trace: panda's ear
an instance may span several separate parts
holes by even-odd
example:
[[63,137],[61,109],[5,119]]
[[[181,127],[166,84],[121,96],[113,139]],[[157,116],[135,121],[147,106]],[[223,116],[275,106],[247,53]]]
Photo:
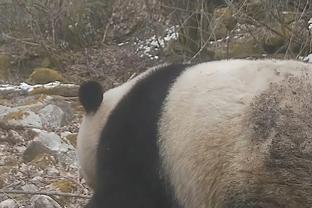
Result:
[[80,85],[79,92],[79,100],[80,102],[84,108],[87,114],[91,113],[95,113],[97,111],[101,104],[103,99],[103,89],[101,85],[98,82],[94,81],[88,81]]

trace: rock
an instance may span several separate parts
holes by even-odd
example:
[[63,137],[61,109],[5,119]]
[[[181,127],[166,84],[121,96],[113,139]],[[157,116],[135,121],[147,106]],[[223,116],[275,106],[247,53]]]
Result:
[[59,162],[64,165],[68,165],[73,168],[78,168],[78,162],[77,155],[75,150],[69,150],[69,151],[61,153],[57,155],[58,159]]
[[67,141],[67,143],[72,145],[72,146],[76,148],[77,142],[77,133],[73,133],[69,132],[65,131],[67,132],[62,132],[61,135],[62,139],[66,141]]
[[225,47],[216,47],[214,51],[214,57],[215,59],[232,58],[238,58],[255,57],[259,57],[263,54],[263,50],[258,47],[256,42],[251,38],[245,38],[241,39],[233,40],[234,41],[230,43],[229,48],[229,53],[227,58],[227,48]]
[[75,149],[72,145],[68,144],[61,139],[58,135],[52,132],[47,132],[42,130],[34,129],[37,134],[34,139],[34,140],[28,147],[24,153],[23,158],[24,162],[32,162],[34,166],[39,167],[37,168],[45,169],[51,165],[55,165],[56,161],[66,165],[69,165],[73,167],[78,167],[77,157]]
[[61,73],[55,70],[48,68],[47,68],[41,67],[43,68],[38,68],[34,69],[32,73],[29,77],[27,81],[34,84],[45,84],[50,82],[59,81],[64,81],[64,79]]
[[54,153],[55,152],[51,150],[47,147],[38,141],[34,141],[30,143],[30,144],[27,148],[23,154],[23,161],[26,162],[26,163],[31,161],[37,157],[38,155],[47,154],[53,155]]
[[233,11],[228,7],[224,7],[222,8],[218,8],[214,10],[214,23],[212,23],[214,26],[215,27],[213,31],[212,31],[214,35],[215,35],[217,39],[223,38],[227,36],[228,32],[229,31],[233,30],[237,23],[237,19],[233,16]]
[[267,12],[266,8],[264,6],[263,1],[259,0],[253,0],[249,2],[245,5],[245,10],[244,12],[249,16],[253,18],[258,21],[262,21],[266,18]]
[[72,122],[71,122],[74,117],[74,113],[78,112],[74,108],[73,103],[77,101],[75,101],[69,100],[64,97],[58,96],[54,96],[53,100],[47,103],[55,105],[61,109],[64,113],[64,114],[61,125],[63,126],[65,125],[72,124]]
[[64,119],[64,114],[65,114],[62,110],[62,109],[55,105],[51,104],[49,104],[39,111],[38,112],[39,116],[44,127],[54,128],[61,127],[62,124]]
[[38,191],[38,187],[33,184],[26,184],[24,185],[20,188],[24,191],[30,191],[31,192]]
[[16,208],[17,206],[16,202],[12,199],[8,199],[3,201],[0,203],[0,208]]
[[9,73],[10,59],[8,55],[0,55],[0,80],[2,80],[6,81],[9,77]]
[[16,97],[15,99],[11,99],[14,103],[15,108],[32,110],[32,111],[40,109],[44,107],[46,102],[47,102],[52,99],[52,96],[45,95],[39,94],[41,95],[27,95],[29,96]]
[[0,118],[1,120],[3,116],[9,113],[14,111],[14,109],[13,108],[1,105],[0,106]]
[[31,207],[34,208],[61,208],[61,206],[54,200],[50,197],[45,195],[35,195],[30,199],[31,203]]
[[58,170],[54,167],[48,167],[46,170],[47,175],[53,177],[59,176],[60,174],[59,170]]
[[10,112],[3,117],[3,120],[9,124],[10,125],[22,126],[27,127],[38,128],[42,128],[42,124],[41,119],[38,115],[31,111],[27,110],[21,110],[17,108],[18,109],[13,109],[16,111]]
[[33,130],[39,134],[35,137],[34,141],[38,141],[43,145],[49,149],[56,152],[66,152],[71,149],[75,149],[73,147],[69,145],[62,141],[62,139],[56,134],[52,132],[48,132],[41,130],[35,129]]
[[48,167],[52,167],[56,165],[57,162],[54,156],[44,153],[46,154],[41,154],[35,157],[31,162],[32,165],[37,168],[42,170],[46,170]]
[[9,130],[8,133],[8,138],[10,143],[14,145],[18,143],[24,142],[24,137],[17,132],[18,131],[13,130]]
[[142,0],[131,0],[127,1],[115,1],[114,3],[111,23],[112,27],[111,34],[115,40],[119,40],[123,38],[127,35],[131,33],[135,32],[141,28],[142,28],[144,22],[146,22],[148,16],[148,12],[146,2]]
[[31,177],[31,182],[36,183],[42,183],[43,180],[44,182],[44,179],[40,176],[36,176],[32,178]]

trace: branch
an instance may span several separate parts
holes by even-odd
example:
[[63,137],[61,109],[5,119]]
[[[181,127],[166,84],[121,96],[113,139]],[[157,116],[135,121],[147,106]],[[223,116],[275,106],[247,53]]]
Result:
[[39,46],[40,44],[28,41],[25,41],[25,40],[10,36],[7,34],[3,34],[4,38],[7,39],[12,40],[23,43],[27,45],[35,46]]
[[39,191],[32,191],[14,190],[0,190],[0,194],[17,194],[34,195],[39,195],[56,196],[70,197],[81,198],[89,199],[92,197],[89,195],[77,194],[69,193],[59,192],[53,191],[54,192]]

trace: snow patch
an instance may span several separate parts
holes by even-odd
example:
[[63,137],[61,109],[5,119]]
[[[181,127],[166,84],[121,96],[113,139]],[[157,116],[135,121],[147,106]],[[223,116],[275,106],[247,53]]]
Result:
[[171,26],[165,30],[165,35],[163,36],[158,36],[154,35],[151,37],[145,40],[138,40],[133,44],[137,47],[136,52],[138,53],[140,57],[146,56],[150,58],[152,60],[156,60],[160,58],[154,53],[157,53],[160,49],[165,48],[166,45],[169,41],[173,40],[177,40],[179,36],[177,32],[177,30],[178,26]]
[[312,63],[312,54],[311,54],[307,55],[307,56],[302,58],[303,61],[305,62]]
[[64,86],[69,87],[73,87],[76,85],[72,84],[62,84],[62,83],[58,81],[54,81],[46,84],[42,84],[30,85],[24,82],[20,83],[19,85],[3,84],[0,85],[0,91],[22,91],[26,93],[28,93],[32,91],[37,88],[44,88],[48,89],[57,87],[61,85]]
[[312,16],[308,22],[308,28],[312,33]]

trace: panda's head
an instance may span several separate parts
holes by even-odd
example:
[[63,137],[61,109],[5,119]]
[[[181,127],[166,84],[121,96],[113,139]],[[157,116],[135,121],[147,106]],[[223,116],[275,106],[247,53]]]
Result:
[[80,103],[84,109],[85,113],[80,126],[77,138],[77,148],[78,158],[80,166],[80,172],[87,183],[91,188],[95,189],[96,179],[96,156],[99,139],[102,131],[107,121],[108,117],[117,104],[121,99],[131,88],[137,81],[141,76],[139,76],[119,86],[111,89],[104,92],[101,84],[95,81],[88,81],[84,83],[80,86],[78,94]]

